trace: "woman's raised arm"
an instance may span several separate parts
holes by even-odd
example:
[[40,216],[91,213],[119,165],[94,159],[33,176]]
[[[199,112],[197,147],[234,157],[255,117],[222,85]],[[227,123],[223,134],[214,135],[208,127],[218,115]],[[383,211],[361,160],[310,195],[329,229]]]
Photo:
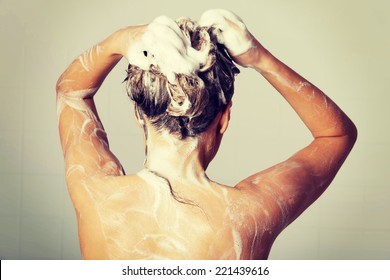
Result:
[[128,49],[128,46],[136,41],[146,26],[124,28],[114,33],[106,39],[86,51],[73,61],[60,77],[56,85],[57,97],[57,111],[61,141],[65,162],[68,187],[82,184],[96,177],[115,175],[120,175],[124,173],[121,165],[109,148],[107,137],[97,112],[93,98],[106,77]]
[[263,47],[259,42],[247,29],[242,20],[230,12],[221,10],[212,10],[205,13],[203,21],[215,26],[219,41],[224,44],[235,61],[242,66],[254,68],[279,92],[295,111],[313,135],[313,142],[283,162],[266,170],[253,175],[236,185],[243,188],[253,187],[258,189],[261,194],[273,203],[271,207],[275,220],[280,220],[280,230],[290,223],[312,203],[318,198],[331,182],[351,150],[357,138],[357,131],[355,126],[345,113],[327,96],[315,86],[279,60]]

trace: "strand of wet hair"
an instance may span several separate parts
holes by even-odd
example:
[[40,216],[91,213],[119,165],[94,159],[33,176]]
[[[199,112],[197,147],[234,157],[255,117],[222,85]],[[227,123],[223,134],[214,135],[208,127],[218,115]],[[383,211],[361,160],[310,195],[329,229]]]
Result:
[[178,195],[176,193],[173,189],[171,184],[169,180],[157,172],[150,169],[146,167],[147,170],[154,175],[165,181],[169,187],[172,197],[178,202],[182,204],[188,205],[200,208],[201,210],[201,208],[199,205],[192,201],[181,197]]

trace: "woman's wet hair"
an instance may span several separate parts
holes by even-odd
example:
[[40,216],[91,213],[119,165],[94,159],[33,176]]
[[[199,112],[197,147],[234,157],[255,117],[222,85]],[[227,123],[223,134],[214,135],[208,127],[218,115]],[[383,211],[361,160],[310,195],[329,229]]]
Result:
[[205,46],[209,49],[207,61],[196,74],[176,74],[176,84],[169,83],[166,77],[159,71],[158,66],[151,65],[150,70],[143,70],[134,65],[129,65],[127,71],[128,75],[126,79],[127,83],[126,87],[128,95],[135,103],[136,112],[141,118],[144,114],[157,130],[167,129],[170,134],[176,135],[181,139],[188,137],[194,137],[205,131],[215,118],[218,113],[225,109],[232,98],[234,91],[234,78],[239,72],[223,45],[217,43],[217,39],[213,34],[213,28],[200,27],[189,19],[181,19],[176,21],[183,32],[190,40],[193,48],[199,50]]

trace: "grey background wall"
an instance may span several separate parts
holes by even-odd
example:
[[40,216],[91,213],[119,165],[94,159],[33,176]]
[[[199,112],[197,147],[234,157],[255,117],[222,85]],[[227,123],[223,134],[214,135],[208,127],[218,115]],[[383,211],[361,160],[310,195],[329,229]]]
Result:
[[[175,18],[186,15],[197,20],[204,10],[216,7],[229,9],[241,16],[249,28],[269,50],[328,94],[355,122],[359,130],[359,139],[352,153],[330,187],[319,200],[279,236],[270,255],[270,259],[390,259],[390,190],[389,186],[390,146],[389,74],[390,56],[390,4],[387,0],[357,1],[311,1],[307,0],[287,1],[224,1],[137,1],[123,0],[103,1],[1,0],[0,8],[0,259],[79,259],[76,218],[65,187],[63,161],[58,138],[55,104],[55,84],[58,77],[71,61],[83,51],[122,26],[145,23],[162,14]],[[248,175],[282,161],[311,140],[308,132],[295,114],[273,88],[253,70],[243,69],[237,80],[231,124],[218,155],[209,170],[209,176],[220,182],[233,185]],[[142,132],[134,123],[131,103],[127,99],[122,81],[125,74],[126,64],[123,60],[112,72],[96,97],[98,109],[109,136],[112,149],[122,162],[128,174],[141,168],[143,160],[143,143]]]

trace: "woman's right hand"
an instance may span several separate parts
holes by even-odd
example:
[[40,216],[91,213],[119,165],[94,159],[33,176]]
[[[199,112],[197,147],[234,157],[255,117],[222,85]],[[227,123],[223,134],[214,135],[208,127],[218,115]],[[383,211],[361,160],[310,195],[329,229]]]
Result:
[[224,45],[235,62],[244,67],[255,67],[260,58],[261,51],[264,49],[256,39],[248,30],[246,26],[239,17],[230,11],[219,9],[212,9],[203,13],[199,21],[199,25],[215,28],[215,34],[219,43]]

